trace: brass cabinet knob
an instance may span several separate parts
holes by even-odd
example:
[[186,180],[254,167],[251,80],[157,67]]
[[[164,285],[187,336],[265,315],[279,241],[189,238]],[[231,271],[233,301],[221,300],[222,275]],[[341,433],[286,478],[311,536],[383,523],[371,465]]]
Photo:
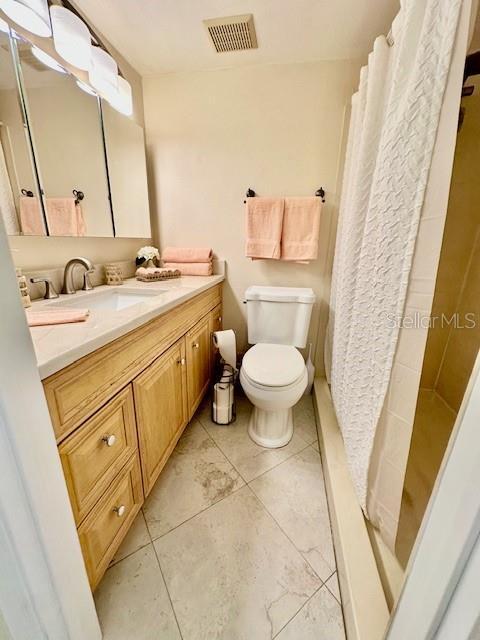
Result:
[[116,514],[118,517],[122,517],[125,513],[126,511],[126,507],[123,505],[119,505],[121,506],[115,507],[114,506],[113,510]]
[[116,436],[112,434],[110,435],[104,435],[102,439],[102,440],[106,445],[106,446],[110,447],[114,445],[116,441]]
[[199,344],[198,342],[194,342],[192,345],[192,346],[194,349],[198,349],[200,345]]
[[185,365],[185,358],[182,358],[177,360],[177,364],[183,366]]

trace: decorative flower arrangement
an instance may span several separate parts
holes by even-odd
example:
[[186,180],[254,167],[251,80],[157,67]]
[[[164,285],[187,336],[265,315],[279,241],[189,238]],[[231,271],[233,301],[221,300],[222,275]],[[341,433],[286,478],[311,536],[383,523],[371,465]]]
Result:
[[160,258],[160,255],[158,249],[152,246],[145,246],[140,249],[137,253],[136,261],[136,265],[139,266],[141,265],[146,266],[152,265],[153,266],[157,266]]

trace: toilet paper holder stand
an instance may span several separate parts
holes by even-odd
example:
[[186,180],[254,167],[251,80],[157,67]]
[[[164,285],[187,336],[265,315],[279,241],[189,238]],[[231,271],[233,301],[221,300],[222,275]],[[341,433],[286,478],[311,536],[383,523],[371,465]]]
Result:
[[234,389],[236,377],[236,371],[231,365],[227,364],[220,360],[218,367],[215,367],[214,380],[212,387],[211,416],[213,422],[220,425],[228,425],[232,423],[236,420],[236,410]]

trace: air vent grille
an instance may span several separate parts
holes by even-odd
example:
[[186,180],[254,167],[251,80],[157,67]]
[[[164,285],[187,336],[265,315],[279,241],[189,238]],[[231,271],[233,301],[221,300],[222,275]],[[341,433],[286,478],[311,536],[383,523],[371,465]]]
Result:
[[246,15],[233,16],[221,18],[205,20],[204,23],[217,53],[246,50],[257,48],[257,39],[252,14],[244,14]]

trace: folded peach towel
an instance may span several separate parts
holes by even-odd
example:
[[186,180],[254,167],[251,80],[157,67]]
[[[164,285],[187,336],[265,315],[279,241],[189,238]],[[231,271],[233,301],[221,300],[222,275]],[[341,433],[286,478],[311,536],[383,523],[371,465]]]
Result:
[[281,256],[281,242],[284,211],[284,198],[276,198],[249,197],[246,201],[246,244],[245,251],[247,257],[256,258],[279,259]]
[[22,231],[23,235],[46,235],[39,201],[37,197],[22,196],[20,199],[20,218]]
[[75,197],[55,198],[48,197],[46,201],[47,215],[50,235],[55,236],[84,236],[86,232],[86,227],[83,212],[80,204],[76,204]]
[[62,309],[52,309],[34,310],[30,309],[26,311],[28,326],[32,327],[37,326],[73,323],[86,321],[90,313],[89,309]]
[[167,247],[163,250],[162,257],[163,262],[172,263],[172,262],[185,263],[207,263],[212,261],[213,257],[213,252],[211,248],[191,248]]
[[320,219],[322,203],[320,197],[307,197],[285,198],[281,247],[281,259],[287,261],[296,261],[301,262],[315,260],[318,254]]
[[213,275],[213,266],[212,262],[194,263],[183,263],[171,262],[165,263],[164,261],[163,267],[169,269],[178,269],[181,273],[183,275],[208,276]]

